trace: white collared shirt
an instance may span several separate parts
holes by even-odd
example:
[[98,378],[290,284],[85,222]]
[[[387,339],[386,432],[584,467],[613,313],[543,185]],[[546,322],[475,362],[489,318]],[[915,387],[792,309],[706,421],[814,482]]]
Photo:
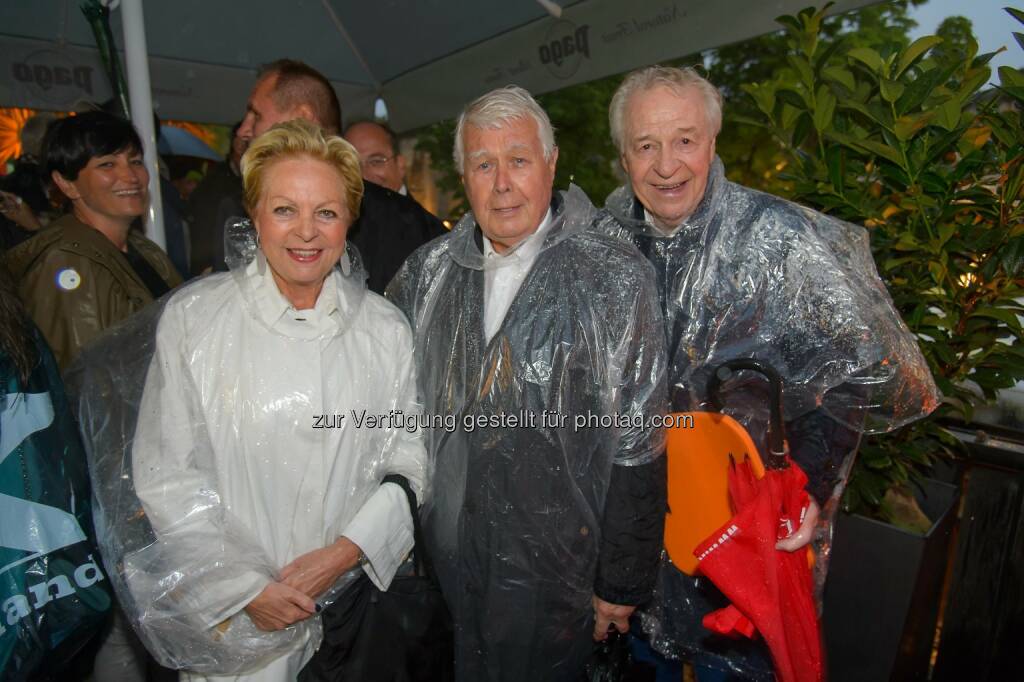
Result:
[[319,336],[336,328],[340,312],[338,306],[338,289],[332,272],[325,277],[321,290],[312,309],[297,310],[280,290],[273,278],[272,271],[263,254],[258,253],[255,265],[257,280],[256,284],[257,298],[271,328],[279,328],[283,333],[295,332],[302,328],[307,332],[298,335],[305,337]]
[[681,230],[685,223],[685,220],[672,229],[667,231],[658,226],[653,215],[645,208],[644,213],[645,221],[656,228],[661,235],[668,237],[673,236]]
[[496,252],[486,235],[483,240],[485,261],[484,327],[488,343],[500,327],[509,308],[524,280],[534,264],[543,244],[546,233],[552,224],[552,213],[549,207],[540,225],[534,232],[516,246],[502,254]]

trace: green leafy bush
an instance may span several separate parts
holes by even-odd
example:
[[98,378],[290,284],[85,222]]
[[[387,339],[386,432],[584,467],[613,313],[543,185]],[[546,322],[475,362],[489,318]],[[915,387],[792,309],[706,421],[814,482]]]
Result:
[[[903,48],[883,51],[818,40],[826,7],[780,18],[789,44],[788,67],[766,81],[744,86],[761,115],[746,122],[763,126],[779,141],[786,157],[785,179],[794,200],[869,228],[877,266],[901,314],[917,338],[945,399],[932,416],[888,435],[865,438],[845,499],[846,508],[887,517],[886,492],[900,487],[942,455],[955,454],[959,443],[941,424],[949,418],[969,423],[974,407],[1024,378],[1024,344],[1019,315],[1024,314],[1024,206],[1023,202],[1024,72],[1008,67],[1000,68],[1001,88],[982,92],[992,75],[988,63],[995,53],[980,55],[973,39],[968,39],[966,53],[941,51],[942,38],[926,36]],[[1019,21],[1024,21],[1021,11],[1007,10]]]

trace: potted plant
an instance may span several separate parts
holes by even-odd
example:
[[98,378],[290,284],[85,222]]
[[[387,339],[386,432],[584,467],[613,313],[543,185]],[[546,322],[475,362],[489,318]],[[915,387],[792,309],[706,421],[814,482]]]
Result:
[[[901,49],[883,51],[818,40],[827,7],[780,18],[790,47],[789,66],[767,81],[744,86],[761,115],[744,122],[766,128],[779,143],[784,158],[781,178],[791,199],[868,228],[878,269],[901,315],[917,338],[944,398],[933,415],[891,433],[864,438],[844,498],[844,509],[902,527],[895,531],[921,543],[905,553],[889,547],[884,553],[897,567],[881,568],[890,588],[897,574],[906,573],[909,583],[902,588],[904,613],[884,616],[903,627],[908,613],[922,615],[912,604],[932,605],[916,633],[897,628],[898,647],[930,651],[942,572],[907,569],[907,560],[923,565],[945,560],[944,552],[927,546],[929,536],[942,535],[952,495],[943,511],[939,491],[915,505],[922,497],[919,482],[937,458],[959,454],[959,441],[942,425],[950,421],[969,422],[974,408],[1024,378],[1024,338],[1019,316],[1024,314],[1024,201],[1024,119],[1024,72],[1007,67],[1000,68],[1001,88],[983,93],[992,75],[988,63],[995,53],[977,55],[977,44],[968,38],[962,52],[942,49],[942,37],[926,36]],[[853,537],[849,519],[840,519],[831,582],[843,575],[841,543]],[[861,577],[872,564],[861,559],[849,574]],[[877,536],[851,554],[880,545]],[[865,596],[854,594],[862,618]],[[841,615],[847,624],[860,622],[850,614]],[[1008,10],[1020,22],[1024,13]]]

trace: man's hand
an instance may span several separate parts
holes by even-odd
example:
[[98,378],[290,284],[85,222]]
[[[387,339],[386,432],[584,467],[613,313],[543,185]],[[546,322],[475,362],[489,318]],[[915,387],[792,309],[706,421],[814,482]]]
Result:
[[316,604],[311,598],[290,586],[277,582],[272,582],[266,586],[262,592],[245,607],[245,611],[259,630],[270,631],[281,630],[316,613]]
[[342,537],[332,545],[301,555],[282,569],[280,579],[282,583],[291,587],[314,599],[325,591],[344,573],[358,565],[361,549],[347,538]]
[[612,604],[601,599],[595,595],[592,600],[595,616],[595,623],[593,637],[595,641],[603,641],[607,638],[610,625],[614,625],[621,634],[629,631],[629,618],[636,607],[632,606]]
[[804,517],[804,519],[797,531],[785,538],[777,542],[776,549],[791,552],[796,551],[806,546],[811,540],[819,517],[820,511],[818,504],[813,498],[810,498]]

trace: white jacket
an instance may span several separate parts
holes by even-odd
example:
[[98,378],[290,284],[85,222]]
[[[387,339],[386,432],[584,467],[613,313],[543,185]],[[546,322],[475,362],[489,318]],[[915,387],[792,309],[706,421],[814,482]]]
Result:
[[[399,486],[379,483],[388,472],[406,475],[422,502],[427,459],[419,435],[390,424],[357,427],[353,417],[417,412],[411,333],[401,313],[383,298],[366,290],[357,276],[344,276],[337,268],[328,275],[314,309],[296,311],[279,292],[261,253],[242,270],[207,277],[176,293],[167,304],[157,328],[156,353],[147,375],[131,457],[135,488],[159,542],[124,558],[126,579],[137,609],[127,609],[159,661],[204,673],[243,673],[230,679],[278,681],[293,680],[320,642],[319,619],[315,617],[275,634],[257,631],[243,609],[285,565],[304,553],[330,545],[342,534],[357,544],[369,560],[363,568],[378,587],[385,590],[413,543],[408,504]],[[340,586],[352,580],[352,572],[338,581]]]

